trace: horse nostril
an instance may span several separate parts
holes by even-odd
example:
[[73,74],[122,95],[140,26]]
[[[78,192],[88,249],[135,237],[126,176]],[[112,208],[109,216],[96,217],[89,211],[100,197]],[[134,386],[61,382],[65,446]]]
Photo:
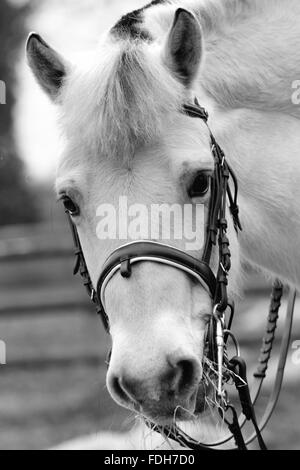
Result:
[[175,393],[181,394],[195,385],[200,382],[201,374],[201,367],[197,360],[192,358],[188,358],[175,360],[174,359],[169,362],[173,369],[172,387]]
[[110,388],[113,393],[116,397],[118,401],[121,401],[123,405],[128,406],[133,404],[137,404],[137,400],[135,396],[136,394],[136,385],[134,381],[127,380],[123,377],[113,376],[110,380]]
[[118,377],[114,377],[113,380],[113,389],[115,394],[123,401],[127,401],[128,399],[128,398],[120,383],[120,381]]
[[194,381],[194,375],[195,369],[194,364],[192,361],[186,360],[178,361],[177,368],[179,371],[178,389],[179,393],[181,391],[185,388],[190,386]]

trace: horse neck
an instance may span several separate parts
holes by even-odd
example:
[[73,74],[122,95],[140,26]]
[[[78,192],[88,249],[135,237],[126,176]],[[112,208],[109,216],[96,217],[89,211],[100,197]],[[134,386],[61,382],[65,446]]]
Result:
[[300,189],[299,185],[300,165],[299,153],[300,143],[300,120],[280,113],[272,113],[245,109],[233,110],[224,110],[212,105],[211,100],[207,104],[211,114],[210,125],[215,137],[225,152],[228,160],[235,172],[239,182],[239,201],[243,231],[239,237],[241,257],[279,277],[295,285],[300,286],[300,208],[298,202],[300,198]]
[[229,0],[225,6],[223,0],[207,0],[203,2],[198,0],[198,10],[199,20],[203,24],[205,49],[206,53],[201,75],[201,82],[207,93],[220,104],[225,107],[245,107],[258,110],[281,111],[300,118],[300,107],[294,105],[291,98],[293,82],[298,78],[300,66],[300,56],[295,57],[294,48],[300,48],[299,22],[300,18],[300,1],[288,0],[284,3],[277,0],[254,0],[247,2],[236,0]]
[[[204,26],[206,53],[195,87],[201,101],[210,113],[210,124],[218,141],[223,148],[239,180],[241,216],[244,229],[239,238],[242,256],[272,273],[300,286],[300,209],[297,203],[300,199],[299,179],[300,169],[299,149],[300,145],[300,107],[292,103],[293,81],[300,69],[300,55],[297,59],[290,44],[300,45],[299,23],[300,17],[300,1],[288,0],[289,9],[276,0],[245,3],[232,0],[226,4],[228,19],[231,15],[230,6],[240,5],[240,14],[209,28]],[[204,18],[203,9],[209,12],[210,0],[199,2],[199,19]]]

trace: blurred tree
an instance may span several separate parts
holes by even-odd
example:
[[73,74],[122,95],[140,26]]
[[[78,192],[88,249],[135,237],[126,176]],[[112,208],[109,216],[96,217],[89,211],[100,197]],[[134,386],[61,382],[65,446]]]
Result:
[[16,152],[13,133],[13,109],[15,100],[14,93],[16,89],[15,76],[15,67],[20,47],[25,43],[25,24],[28,11],[28,5],[18,6],[14,3],[10,3],[9,0],[1,0],[0,5],[0,80],[4,81],[6,85],[6,104],[0,104],[0,225],[27,223],[38,221],[38,211],[34,201],[32,190],[28,187],[25,177],[24,167]]

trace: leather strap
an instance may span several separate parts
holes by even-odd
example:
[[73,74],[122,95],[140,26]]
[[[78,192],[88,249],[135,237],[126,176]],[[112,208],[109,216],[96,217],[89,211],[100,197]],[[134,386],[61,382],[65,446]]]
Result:
[[105,303],[104,298],[105,288],[109,281],[115,273],[119,271],[124,278],[129,278],[131,275],[131,268],[134,263],[148,261],[156,262],[173,266],[186,272],[190,275],[196,277],[199,282],[203,284],[210,294],[213,299],[216,291],[216,279],[211,269],[208,264],[193,257],[183,251],[168,245],[152,241],[137,241],[124,245],[113,252],[105,262],[97,287],[97,296],[105,312]]

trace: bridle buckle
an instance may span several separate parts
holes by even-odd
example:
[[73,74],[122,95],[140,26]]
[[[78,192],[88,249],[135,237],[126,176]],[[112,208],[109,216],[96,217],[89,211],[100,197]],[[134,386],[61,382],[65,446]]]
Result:
[[215,332],[215,342],[217,350],[217,359],[218,379],[217,394],[219,400],[223,400],[226,393],[223,388],[223,371],[224,361],[225,341],[224,337],[225,327],[225,316],[224,312],[220,312],[218,309],[220,304],[216,304],[213,310],[213,316],[216,323]]

